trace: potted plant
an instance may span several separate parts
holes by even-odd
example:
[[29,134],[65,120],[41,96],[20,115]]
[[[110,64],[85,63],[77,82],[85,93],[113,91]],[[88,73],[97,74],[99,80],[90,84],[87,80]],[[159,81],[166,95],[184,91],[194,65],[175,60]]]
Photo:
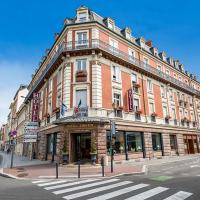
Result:
[[91,150],[90,154],[91,156],[91,160],[94,165],[96,164],[97,154],[96,140],[93,136],[91,139]]
[[67,142],[65,139],[62,151],[63,164],[67,164],[69,160],[69,154],[67,148]]

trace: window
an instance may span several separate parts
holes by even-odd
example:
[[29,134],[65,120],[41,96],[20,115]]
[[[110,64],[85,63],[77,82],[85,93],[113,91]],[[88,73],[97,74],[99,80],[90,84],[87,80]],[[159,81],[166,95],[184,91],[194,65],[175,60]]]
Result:
[[177,149],[176,140],[176,135],[170,135],[170,144],[171,150],[176,150]]
[[129,55],[129,59],[133,61],[135,57],[135,53],[134,50],[130,49],[128,51]]
[[87,90],[77,90],[76,93],[76,107],[87,107]]
[[159,133],[153,133],[152,136],[152,146],[154,151],[160,151],[162,149],[161,142],[161,134]]
[[147,58],[144,58],[144,67],[147,68],[148,66],[148,62],[149,62]]
[[58,91],[56,105],[56,107],[60,107],[61,103],[61,91]]
[[118,53],[118,45],[117,41],[115,41],[111,39],[110,40],[109,42],[110,46],[110,50],[114,53]]
[[149,103],[149,109],[150,113],[151,113],[155,112],[154,107],[154,103]]
[[121,106],[121,95],[116,93],[115,92],[113,97],[114,97],[113,101],[114,99],[114,104],[118,106]]
[[113,147],[116,154],[124,154],[125,150],[124,134],[123,132],[122,132],[117,132],[115,136],[115,139]]
[[77,71],[86,71],[86,59],[79,59],[81,60],[77,60]]
[[132,72],[131,77],[132,83],[137,83],[137,75],[133,73]]
[[49,79],[49,86],[48,89],[50,93],[52,90],[52,79]]
[[180,115],[181,120],[183,117],[183,115],[182,110],[179,111]]
[[162,67],[158,65],[157,68],[160,72],[162,68],[160,68]]
[[78,17],[79,15],[79,21],[81,22],[85,22],[87,19],[87,12],[83,12],[79,13]]
[[162,84],[161,87],[161,97],[166,98],[166,89]]
[[179,77],[179,81],[182,81],[182,79],[180,75]]
[[163,106],[163,113],[164,117],[166,117],[168,112],[167,111],[167,107],[165,106]]
[[172,108],[172,115],[173,119],[176,119],[176,113],[175,108]]
[[50,97],[48,100],[48,113],[50,114],[52,111],[52,102]]
[[147,79],[147,90],[148,92],[152,92],[152,81],[149,79]]
[[110,21],[108,21],[108,28],[112,29],[113,31],[114,29],[114,23]]
[[170,74],[169,70],[166,69],[166,74],[169,75]]
[[115,81],[119,82],[120,80],[120,71],[118,66],[113,66],[112,69],[113,69],[113,73],[112,78],[113,76],[113,81]]
[[140,133],[131,133],[131,132],[129,133],[128,131],[127,136],[127,151],[132,153],[137,152],[141,152],[143,151],[142,138],[142,134]]
[[134,99],[134,110],[137,111],[139,110],[139,99]]
[[48,136],[47,134],[47,152],[48,154],[53,153],[53,134],[49,134]]
[[61,69],[60,69],[57,74],[57,78],[58,82],[57,80],[58,84],[61,83],[62,79],[62,74]]
[[77,34],[78,42],[77,40],[78,45],[85,45],[87,42],[87,32],[78,32]]
[[170,101],[173,101],[174,100],[173,95],[173,90],[171,89],[169,90],[170,94]]

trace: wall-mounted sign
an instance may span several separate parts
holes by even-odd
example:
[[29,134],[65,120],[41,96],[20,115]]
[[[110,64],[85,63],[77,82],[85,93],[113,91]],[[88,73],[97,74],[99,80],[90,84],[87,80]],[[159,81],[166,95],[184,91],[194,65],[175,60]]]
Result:
[[129,89],[128,92],[128,106],[129,112],[132,112],[133,110],[133,94],[132,89]]
[[40,98],[40,94],[38,93],[33,93],[32,109],[32,121],[34,122],[38,122],[39,120],[39,110]]
[[27,122],[26,124],[25,122],[24,133],[24,141],[25,143],[30,142],[36,142],[37,140],[37,136],[38,122]]

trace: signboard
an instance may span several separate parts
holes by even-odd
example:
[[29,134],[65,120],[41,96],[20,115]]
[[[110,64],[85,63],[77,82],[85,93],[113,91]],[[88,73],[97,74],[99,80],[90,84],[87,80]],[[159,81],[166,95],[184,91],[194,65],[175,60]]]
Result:
[[40,98],[40,94],[38,93],[33,93],[32,109],[32,121],[34,122],[38,122],[39,120],[39,110]]
[[38,122],[27,122],[26,124],[25,122],[24,133],[24,143],[31,142],[36,142],[37,140],[37,136]]
[[129,89],[128,92],[128,106],[129,112],[133,112],[133,94],[132,89]]

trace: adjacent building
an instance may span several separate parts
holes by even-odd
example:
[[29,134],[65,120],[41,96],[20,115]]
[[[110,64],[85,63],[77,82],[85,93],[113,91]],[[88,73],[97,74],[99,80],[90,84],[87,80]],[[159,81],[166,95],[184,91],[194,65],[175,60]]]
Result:
[[[115,160],[124,160],[199,153],[199,146],[200,94],[200,85],[195,76],[184,69],[184,65],[179,61],[167,56],[165,52],[159,52],[157,48],[153,46],[152,41],[147,41],[143,38],[135,38],[129,26],[122,29],[117,27],[114,20],[109,17],[103,18],[86,7],[82,6],[76,10],[76,16],[72,19],[65,19],[62,31],[56,34],[53,46],[47,50],[35,73],[28,87],[29,92],[25,102],[31,108],[30,119],[39,123],[38,133],[37,154],[38,159],[61,160],[63,147],[66,143],[70,162],[76,162],[78,158],[85,160],[90,159],[91,141],[95,141],[98,161],[102,156],[109,155],[111,141],[113,145],[115,154]],[[111,120],[115,122],[117,131],[110,141],[110,135]]]

